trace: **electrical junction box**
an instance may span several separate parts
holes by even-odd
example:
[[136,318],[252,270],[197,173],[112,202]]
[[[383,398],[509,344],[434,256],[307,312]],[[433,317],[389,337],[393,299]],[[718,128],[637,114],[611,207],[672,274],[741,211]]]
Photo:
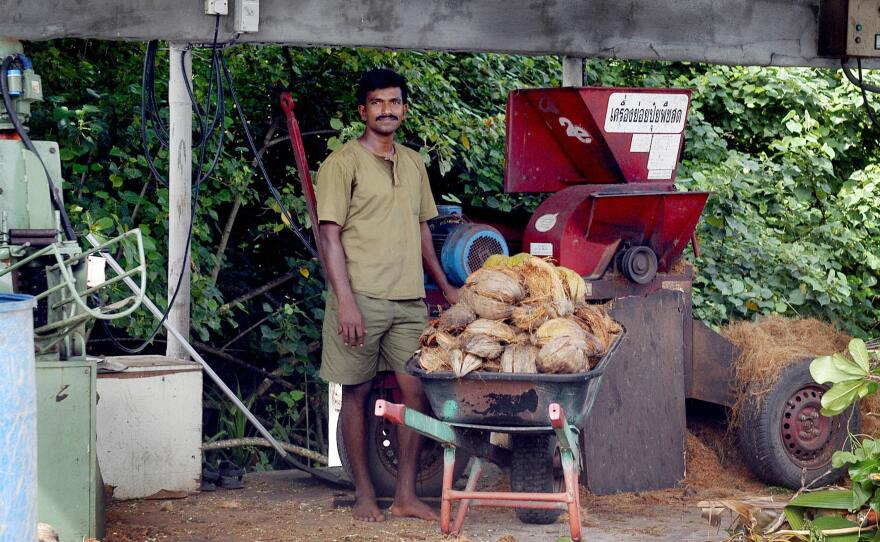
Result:
[[818,56],[840,58],[847,57],[869,57],[880,58],[880,0],[821,0],[819,16],[819,35]]
[[208,15],[228,15],[228,0],[205,0],[205,13]]
[[259,28],[259,0],[235,0],[234,8],[233,27],[235,32],[242,33],[250,33],[257,32]]

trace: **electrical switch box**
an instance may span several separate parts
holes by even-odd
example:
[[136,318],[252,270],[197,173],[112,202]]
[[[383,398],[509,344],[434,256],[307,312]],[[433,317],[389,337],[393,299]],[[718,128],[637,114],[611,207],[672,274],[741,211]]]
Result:
[[228,15],[228,0],[205,0],[205,13],[208,15]]
[[840,58],[849,57],[880,57],[880,0],[821,0],[819,15],[819,35],[818,56]]
[[259,0],[235,0],[234,9],[233,27],[235,32],[244,33],[248,33],[257,32],[259,28]]

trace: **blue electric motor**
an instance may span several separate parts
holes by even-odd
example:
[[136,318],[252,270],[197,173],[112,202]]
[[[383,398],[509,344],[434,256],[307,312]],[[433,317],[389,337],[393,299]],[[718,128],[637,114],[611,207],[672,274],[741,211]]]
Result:
[[456,286],[461,286],[472,272],[481,267],[490,256],[497,254],[509,255],[507,243],[499,231],[490,226],[467,221],[462,215],[462,207],[455,205],[438,205],[439,216],[433,219],[429,223],[435,249],[440,258],[441,264],[450,282]]

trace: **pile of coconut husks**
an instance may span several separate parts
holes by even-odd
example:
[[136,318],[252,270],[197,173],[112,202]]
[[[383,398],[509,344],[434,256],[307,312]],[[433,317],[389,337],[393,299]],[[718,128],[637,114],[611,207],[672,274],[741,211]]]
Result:
[[459,302],[441,313],[422,334],[419,364],[427,372],[452,371],[460,377],[474,371],[521,373],[580,373],[593,368],[613,344],[623,328],[608,315],[604,306],[585,303],[586,285],[582,277],[574,271],[528,254],[519,254],[511,257],[500,255],[491,256],[483,266],[468,277]]

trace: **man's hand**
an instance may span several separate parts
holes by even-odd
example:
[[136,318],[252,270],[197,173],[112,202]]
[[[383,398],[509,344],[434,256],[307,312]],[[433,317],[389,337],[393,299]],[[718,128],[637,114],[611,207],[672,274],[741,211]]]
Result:
[[443,291],[444,296],[451,305],[458,303],[461,297],[462,292],[462,288],[457,288],[450,285],[445,289]]
[[337,331],[343,338],[346,346],[358,346],[363,347],[365,339],[365,328],[362,315],[357,305],[354,301],[344,302],[339,302],[337,320],[338,320]]

